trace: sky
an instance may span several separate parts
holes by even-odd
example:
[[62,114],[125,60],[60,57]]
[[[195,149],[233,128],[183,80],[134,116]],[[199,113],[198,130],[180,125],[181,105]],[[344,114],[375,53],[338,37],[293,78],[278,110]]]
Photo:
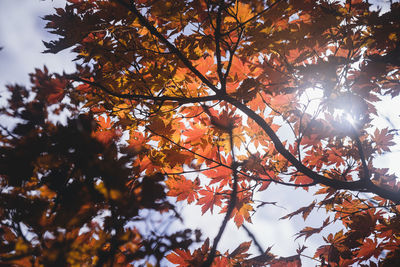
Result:
[[33,72],[35,68],[42,68],[45,64],[51,72],[73,71],[74,65],[71,60],[73,58],[68,51],[64,51],[58,54],[42,54],[45,48],[41,40],[48,41],[54,38],[54,35],[48,33],[44,28],[46,22],[41,19],[44,15],[53,13],[53,7],[62,7],[66,1],[58,0],[0,0],[0,47],[4,47],[0,52],[0,85],[4,93],[4,85],[16,83],[27,85],[29,84],[29,73]]
[[[6,84],[18,83],[24,85],[29,85],[29,73],[33,72],[35,68],[42,68],[45,64],[51,72],[74,71],[73,57],[68,50],[55,54],[42,54],[45,49],[42,40],[47,41],[57,38],[44,30],[45,22],[40,18],[53,12],[53,7],[62,7],[66,1],[60,0],[0,0],[0,47],[4,47],[0,54],[0,96],[4,94]],[[310,203],[310,193],[306,192],[301,189],[295,191],[276,186],[275,193],[259,193],[257,198],[266,201],[277,201],[280,207],[268,205],[259,209],[252,218],[253,224],[246,224],[256,237],[264,249],[273,245],[272,252],[282,256],[293,256],[299,244],[305,243],[302,238],[294,242],[294,237],[297,232],[306,226],[319,227],[322,223],[321,216],[322,210],[319,214],[314,211],[305,223],[300,217],[290,221],[277,219],[301,207]],[[185,227],[194,229],[198,228],[202,230],[205,236],[209,236],[212,241],[223,219],[224,214],[218,214],[217,210],[213,215],[209,212],[201,216],[201,207],[193,205],[187,206],[181,206]],[[228,248],[231,252],[242,242],[250,239],[243,229],[238,229],[233,222],[229,222],[218,249],[224,253]],[[394,124],[400,125],[400,120],[398,116],[393,116],[395,107],[400,105],[398,99],[391,102],[387,102],[378,109],[380,113],[390,118]],[[400,174],[400,151],[377,160],[379,165],[386,166],[391,166],[396,172]],[[312,237],[304,244],[311,249],[303,253],[312,257],[311,252],[321,244],[321,237],[317,238]],[[304,266],[315,266],[315,262],[302,258]],[[182,224],[173,224],[171,230],[178,230],[182,228]],[[388,122],[384,120],[379,122],[384,127]],[[253,253],[257,253],[255,249],[251,249]]]

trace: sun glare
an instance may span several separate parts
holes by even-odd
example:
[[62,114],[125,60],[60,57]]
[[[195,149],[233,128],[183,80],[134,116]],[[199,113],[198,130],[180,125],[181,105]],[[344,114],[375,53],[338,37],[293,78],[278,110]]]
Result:
[[356,122],[357,123],[355,119],[349,114],[346,114],[346,119],[352,126],[356,126]]
[[[322,109],[323,100],[325,102],[324,94],[324,90],[317,88],[307,88],[304,92],[299,98],[299,102],[303,107],[303,111],[308,114],[316,118],[325,118],[323,113],[327,111]],[[332,116],[337,120],[348,123],[354,127],[357,125],[357,119],[348,111],[352,108],[349,106],[342,106],[342,107],[332,109],[334,110]]]
[[309,114],[312,115],[317,115],[320,106],[323,98],[323,90],[316,88],[309,88],[304,91],[304,92],[300,97],[299,102],[303,107],[304,105],[304,112]]

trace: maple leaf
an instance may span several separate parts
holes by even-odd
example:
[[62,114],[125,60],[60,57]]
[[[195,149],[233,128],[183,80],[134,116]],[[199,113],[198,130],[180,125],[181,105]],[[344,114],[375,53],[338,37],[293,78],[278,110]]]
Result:
[[359,251],[358,252],[357,257],[359,257],[362,259],[368,259],[372,256],[374,256],[376,258],[381,253],[381,249],[377,249],[378,245],[378,243],[376,239],[373,240],[369,238],[368,238],[364,240],[362,245]]
[[[236,17],[240,22],[244,22],[246,21],[252,17],[252,13],[250,5],[239,1],[235,1],[235,6],[231,8],[231,10],[235,15],[236,13]],[[236,20],[231,19],[227,21],[232,21],[234,22]]]
[[290,180],[294,180],[295,184],[305,185],[310,184],[314,182],[311,178],[305,175],[296,175],[292,176]]
[[322,226],[317,228],[312,227],[308,226],[302,229],[297,235],[296,239],[301,238],[299,237],[305,236],[305,239],[307,239],[312,235],[317,234],[315,233],[320,233],[329,223],[329,217],[325,219]]
[[208,56],[202,57],[198,60],[197,61],[197,68],[201,73],[205,75],[208,71],[212,71],[212,68],[210,68],[214,65],[214,61],[213,56],[209,55]]
[[113,123],[110,118],[110,117],[99,116],[97,119],[98,122],[98,126],[99,125],[101,129],[110,129],[112,127]]
[[293,104],[294,96],[293,94],[282,94],[280,95],[272,96],[271,99],[271,105],[272,105],[278,108],[281,108],[290,104]]
[[389,134],[388,132],[389,132],[388,128],[386,128],[379,131],[377,128],[374,133],[373,140],[376,144],[376,148],[378,153],[381,154],[381,153],[390,151],[390,147],[396,144],[392,141],[394,136],[393,134]]
[[245,62],[240,59],[236,57],[232,59],[232,66],[230,74],[231,75],[234,77],[237,77],[238,80],[242,80],[248,77],[245,74],[250,72],[249,65]]
[[189,180],[182,176],[180,176],[175,178],[171,177],[166,181],[166,185],[167,185],[169,190],[167,194],[169,196],[173,196],[177,198],[177,201],[181,201],[186,200],[189,204],[198,199],[198,191],[200,188],[200,181],[198,177],[193,181]]
[[197,205],[203,205],[201,209],[203,214],[208,210],[212,211],[211,212],[212,214],[214,206],[215,205],[220,207],[222,203],[222,199],[225,197],[220,193],[222,189],[212,189],[206,185],[206,189],[200,190],[199,189],[199,193],[202,197],[197,201]]
[[225,257],[216,257],[213,262],[212,267],[222,267],[229,266],[229,260]]
[[203,174],[211,179],[210,184],[219,183],[220,183],[220,186],[224,186],[228,184],[231,179],[232,172],[231,169],[224,167],[219,167],[215,168],[208,170],[202,172]]
[[135,132],[131,134],[130,135],[130,139],[127,141],[129,145],[129,147],[132,147],[135,151],[139,151],[143,148],[144,148],[147,141],[143,133],[139,132]]
[[207,129],[198,125],[194,125],[193,128],[182,133],[187,137],[185,141],[185,142],[194,144],[199,143],[202,138],[204,137],[207,130]]
[[165,164],[168,164],[173,168],[178,165],[178,166],[182,166],[183,164],[188,163],[192,160],[190,160],[191,153],[187,151],[178,151],[170,149],[166,150],[168,151],[162,151],[165,153],[166,159],[164,160]]
[[166,256],[166,260],[167,258],[171,263],[176,264],[178,264],[175,266],[184,267],[191,266],[190,263],[191,259],[192,261],[192,256],[189,250],[178,249],[176,250],[175,250],[170,254]]
[[99,128],[97,131],[93,132],[93,137],[94,137],[102,143],[105,144],[109,144],[112,140],[117,138],[121,136],[121,132],[119,130],[115,129],[112,127],[114,123],[111,121],[110,117],[105,118],[102,116],[97,117],[97,122],[99,126]]
[[234,221],[236,225],[238,228],[243,224],[244,220],[245,220],[250,223],[251,223],[251,217],[249,212],[252,211],[253,211],[253,207],[249,204],[245,203],[247,204],[243,204],[239,209],[236,208],[233,213],[234,215]]
[[61,102],[65,95],[65,89],[68,83],[64,77],[57,75],[53,75],[49,73],[47,68],[44,67],[43,71],[39,69],[35,69],[36,73],[31,75],[31,82],[35,85],[32,89],[38,93],[38,98],[43,101],[47,102],[49,104],[53,104]]

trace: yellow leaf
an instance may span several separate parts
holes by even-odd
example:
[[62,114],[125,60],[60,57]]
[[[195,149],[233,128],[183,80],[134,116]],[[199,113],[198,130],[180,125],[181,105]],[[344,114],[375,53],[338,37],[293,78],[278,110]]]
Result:
[[103,182],[99,182],[101,183],[96,184],[95,188],[105,197],[107,198],[108,196],[108,194]]
[[[232,8],[230,8],[231,13],[237,14],[236,15],[236,17],[239,22],[242,23],[253,17],[250,6],[249,4],[241,3],[243,2],[236,1],[235,6]],[[227,17],[225,20],[225,22],[236,22],[236,19],[232,17]]]
[[251,18],[253,16],[251,10],[250,6],[249,4],[245,4],[241,2],[237,2],[237,11],[238,9],[237,17],[240,22],[244,22]]
[[119,190],[111,189],[109,193],[110,197],[112,200],[116,200],[121,198],[121,192]]
[[396,41],[397,40],[397,36],[396,33],[392,33],[388,35],[388,38],[391,40]]
[[15,249],[17,253],[23,254],[28,252],[29,248],[29,246],[24,242],[22,238],[19,238],[16,244],[15,245]]
[[251,220],[249,211],[253,211],[253,207],[249,204],[248,205],[247,203],[242,205],[235,215],[234,221],[238,228],[243,224],[244,220],[245,220],[251,223]]

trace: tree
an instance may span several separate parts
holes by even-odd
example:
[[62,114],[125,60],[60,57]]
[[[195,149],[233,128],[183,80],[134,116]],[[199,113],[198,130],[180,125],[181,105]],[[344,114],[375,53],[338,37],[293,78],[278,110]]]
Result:
[[[3,139],[5,152],[1,154],[7,171],[2,173],[3,183],[9,190],[7,197],[20,198],[19,190],[33,183],[34,190],[46,186],[41,196],[47,198],[46,207],[61,205],[57,196],[71,187],[69,183],[53,185],[49,176],[63,165],[66,172],[62,177],[89,177],[72,184],[81,190],[82,202],[66,208],[74,213],[84,206],[92,214],[107,208],[112,211],[104,229],[95,228],[109,236],[96,250],[80,252],[92,260],[111,264],[123,245],[133,241],[129,239],[119,240],[125,228],[121,226],[136,216],[141,208],[160,210],[166,206],[162,185],[166,185],[167,195],[179,201],[201,205],[203,213],[216,210],[226,215],[213,242],[206,238],[200,248],[189,251],[190,237],[186,232],[183,243],[169,241],[167,260],[179,266],[280,266],[284,264],[299,266],[304,247],[291,257],[276,257],[268,250],[253,258],[246,254],[252,242],[244,242],[232,252],[220,253],[217,247],[227,223],[231,219],[240,228],[256,211],[254,193],[271,190],[270,184],[315,190],[315,201],[281,218],[288,219],[300,214],[306,219],[312,210],[324,208],[328,215],[319,228],[306,227],[296,236],[306,238],[319,233],[329,224],[341,222],[343,230],[325,236],[325,243],[312,255],[323,266],[347,266],[353,264],[364,266],[395,266],[400,260],[399,242],[400,224],[400,195],[398,177],[385,169],[376,167],[374,159],[390,150],[395,144],[396,129],[382,128],[375,125],[378,103],[400,94],[399,77],[400,3],[391,3],[387,11],[376,10],[368,1],[357,0],[339,1],[258,1],[235,1],[219,0],[183,1],[123,0],[95,1],[69,0],[67,6],[46,17],[48,29],[61,38],[46,44],[48,54],[72,47],[79,64],[75,73],[54,75],[39,71],[31,77],[36,89],[36,102],[27,105],[24,113],[18,110],[25,104],[15,95],[9,103],[16,116],[29,121],[18,126]],[[3,212],[3,239],[7,240],[3,258],[33,255],[28,260],[42,262],[23,240],[13,244],[6,236],[23,236],[23,232],[13,225],[16,219],[11,216],[16,209],[11,206]],[[35,110],[59,105],[68,107],[77,117],[66,126],[54,126]],[[26,145],[32,145],[44,136],[58,141],[45,141],[33,155],[25,155]],[[72,149],[88,147],[82,155],[70,159],[69,149],[77,138],[84,143]],[[31,168],[28,173],[20,173],[17,167],[9,164],[21,156]],[[140,257],[151,252],[144,239],[138,238],[136,246],[142,249]],[[109,170],[100,168],[103,164],[116,171],[116,184],[108,184]],[[312,90],[322,92],[319,101],[306,97]],[[54,153],[59,159],[55,161],[37,159]],[[68,145],[57,135],[70,136]],[[125,149],[122,133],[129,134]],[[140,256],[130,256],[124,261],[134,261]],[[79,176],[67,172],[79,168]],[[81,124],[88,126],[84,133],[79,129]],[[141,192],[149,192],[138,198],[136,188]],[[198,173],[197,178],[192,179],[189,173]],[[38,114],[33,120],[26,114]],[[92,159],[96,162],[82,164]],[[90,173],[93,168],[100,173]],[[31,222],[17,221],[27,225]]]
[[[103,126],[112,124],[101,117],[94,120],[91,114],[80,113],[76,104],[59,104],[56,109],[50,110],[49,103],[54,104],[56,100],[48,90],[55,91],[68,85],[62,76],[49,74],[45,68],[31,75],[31,80],[34,85],[30,90],[20,86],[8,86],[10,93],[9,105],[1,110],[2,116],[8,116],[19,121],[11,132],[3,126],[5,133],[1,137],[0,161],[1,181],[1,246],[0,263],[5,266],[129,266],[129,262],[155,257],[159,262],[172,249],[188,247],[192,242],[199,238],[199,233],[186,229],[179,232],[165,234],[144,232],[137,224],[147,220],[146,212],[162,213],[167,222],[180,217],[166,198],[163,182],[164,177],[160,172],[149,175],[142,174],[139,165],[135,164],[138,151],[132,148],[119,146],[109,140],[118,138],[118,133],[111,129],[98,129],[96,123]],[[57,124],[50,119],[61,112],[68,112],[74,116],[65,125]],[[135,227],[129,226],[131,222],[136,222]]]

